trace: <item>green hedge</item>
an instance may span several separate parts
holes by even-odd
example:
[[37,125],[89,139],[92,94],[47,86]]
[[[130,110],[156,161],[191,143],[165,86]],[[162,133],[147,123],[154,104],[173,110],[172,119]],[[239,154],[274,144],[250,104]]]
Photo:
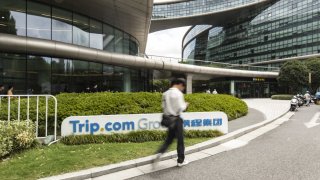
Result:
[[[65,93],[56,96],[58,100],[58,125],[60,125],[63,119],[70,116],[95,115],[126,114],[153,113],[159,113],[162,111],[161,106],[161,101],[162,93],[149,93],[145,92],[133,93],[112,93],[106,92],[104,93]],[[248,111],[247,105],[241,100],[229,95],[216,95],[201,93],[203,94],[192,94],[184,96],[190,104],[188,112],[220,111],[225,112],[230,120],[246,115]],[[39,115],[40,123],[40,129],[44,129],[45,124],[43,120],[45,119],[45,101],[42,97],[40,100],[40,117]],[[0,108],[0,119],[6,119],[7,117],[6,98],[2,102],[2,108]],[[36,99],[30,99],[31,111],[30,118],[35,121],[36,107]],[[11,117],[17,118],[17,106],[18,102],[17,99],[13,99],[11,107]],[[51,107],[49,110],[49,121],[53,121],[53,102],[51,99],[49,103]],[[26,99],[21,99],[21,112],[26,112],[26,106],[27,102]],[[22,114],[20,119],[26,119],[26,114]],[[43,130],[39,132],[43,136]],[[52,128],[49,134],[52,134]],[[52,127],[52,123],[48,125]]]
[[271,96],[271,99],[278,100],[291,100],[293,96],[294,95],[284,94],[282,95],[275,95]]
[[31,121],[29,124],[25,121],[17,122],[19,121],[12,121],[9,123],[6,121],[0,121],[0,159],[14,152],[21,151],[21,150],[29,148],[36,144],[35,129],[34,125]]
[[[166,131],[159,131],[154,130],[150,131],[135,131],[127,133],[122,134],[98,135],[81,135],[73,136],[75,135],[63,137],[61,140],[61,142],[67,145],[72,145],[91,144],[114,143],[139,143],[151,141],[163,141],[166,137]],[[207,130],[203,131],[197,130],[188,130],[184,132],[186,138],[210,138],[217,137],[223,135],[221,132],[214,130]]]

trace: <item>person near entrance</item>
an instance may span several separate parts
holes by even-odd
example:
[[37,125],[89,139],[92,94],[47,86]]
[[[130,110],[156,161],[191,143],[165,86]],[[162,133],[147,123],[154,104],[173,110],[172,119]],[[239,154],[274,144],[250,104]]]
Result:
[[213,94],[218,94],[217,90],[215,88],[212,93]]
[[163,94],[162,100],[163,114],[173,119],[173,126],[168,127],[168,132],[166,140],[157,152],[156,158],[153,165],[154,169],[156,165],[163,153],[165,153],[168,148],[172,143],[175,137],[177,139],[177,151],[178,155],[177,166],[183,166],[189,163],[185,159],[185,151],[183,129],[183,120],[180,116],[182,112],[186,110],[189,104],[185,102],[183,93],[182,93],[185,89],[186,85],[186,81],[182,78],[178,78],[171,82],[171,88]]
[[0,95],[5,95],[6,93],[5,94],[5,89],[4,85],[1,85],[0,83]]
[[306,106],[310,106],[311,96],[309,92],[310,91],[306,91],[305,95],[304,96],[304,97],[306,101]]

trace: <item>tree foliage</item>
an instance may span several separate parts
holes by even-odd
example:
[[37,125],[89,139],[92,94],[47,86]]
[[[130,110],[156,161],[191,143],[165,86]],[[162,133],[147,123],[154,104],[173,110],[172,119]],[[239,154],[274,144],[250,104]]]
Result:
[[302,91],[302,89],[308,85],[308,72],[309,72],[308,68],[303,62],[296,60],[292,61],[287,62],[281,67],[278,79],[279,85],[282,87],[287,87],[290,93],[297,93]]
[[307,61],[306,62],[306,66],[308,67],[309,71],[311,74],[311,88],[312,92],[315,92],[319,86],[320,84],[320,59],[315,58]]

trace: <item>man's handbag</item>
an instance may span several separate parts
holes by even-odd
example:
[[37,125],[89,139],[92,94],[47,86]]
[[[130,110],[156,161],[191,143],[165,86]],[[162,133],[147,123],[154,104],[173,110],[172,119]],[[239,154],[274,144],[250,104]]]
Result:
[[178,117],[169,115],[165,115],[163,114],[162,118],[161,125],[168,128],[173,128],[175,125],[176,121]]

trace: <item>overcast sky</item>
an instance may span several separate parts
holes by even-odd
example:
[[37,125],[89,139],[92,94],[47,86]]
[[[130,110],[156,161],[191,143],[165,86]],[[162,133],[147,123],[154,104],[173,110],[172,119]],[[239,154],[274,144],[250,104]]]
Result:
[[181,53],[182,39],[184,35],[189,28],[190,27],[182,27],[180,28],[176,28],[157,32],[149,34],[148,39],[146,51],[147,56],[148,55],[156,55],[168,57],[174,57],[181,58]]

